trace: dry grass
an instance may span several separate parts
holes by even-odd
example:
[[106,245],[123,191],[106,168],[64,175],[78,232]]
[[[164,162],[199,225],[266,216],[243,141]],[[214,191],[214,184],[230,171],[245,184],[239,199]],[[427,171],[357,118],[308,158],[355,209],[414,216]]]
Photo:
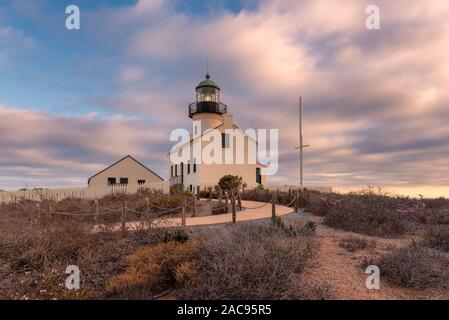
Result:
[[428,247],[447,252],[449,252],[449,225],[433,225],[428,228],[425,234],[422,244]]
[[182,243],[171,241],[172,242],[162,243],[152,247],[144,247],[139,249],[127,258],[128,265],[124,273],[112,277],[109,281],[106,290],[113,298],[136,299],[149,299],[153,297],[155,293],[159,293],[164,291],[184,284],[197,275],[197,265],[193,258],[198,252],[196,246],[190,242]]
[[[74,217],[45,215],[42,221],[37,219],[34,202],[0,205],[0,299],[108,299],[125,298],[148,299],[166,289],[174,290],[176,297],[188,297],[194,299],[209,298],[320,298],[327,297],[327,289],[301,282],[301,274],[314,258],[318,247],[309,228],[302,226],[298,227],[249,224],[228,228],[222,232],[212,229],[198,238],[179,230],[155,229],[148,230],[142,229],[124,234],[110,231],[106,228],[104,232],[92,233],[93,217],[79,216]],[[81,271],[81,291],[67,291],[64,286],[66,277],[65,270],[68,265],[78,265]],[[71,199],[60,203],[51,203],[54,211],[76,210],[91,203]],[[123,200],[118,196],[100,201],[109,205]],[[138,202],[139,197],[127,200]]]
[[386,278],[392,284],[403,287],[418,289],[434,288],[449,289],[449,258],[445,255],[433,250],[414,243],[412,245],[394,251],[377,259],[365,261],[362,267],[369,265],[376,265],[380,268],[381,276]]
[[350,252],[355,252],[357,251],[375,247],[375,241],[373,240],[370,241],[359,237],[348,237],[340,240],[338,244],[339,244],[339,246],[345,249]]
[[178,297],[186,299],[316,299],[329,298],[328,293],[325,288],[303,283],[301,276],[311,263],[317,254],[318,245],[313,237],[300,235],[286,234],[281,228],[271,225],[245,224],[219,232],[204,234],[198,239],[198,246],[201,253],[199,257],[199,270],[198,277],[192,279],[184,289],[177,292]]
[[334,228],[374,236],[389,238],[401,237],[409,232],[421,231],[428,224],[449,224],[449,200],[443,199],[413,199],[405,197],[392,196],[381,191],[369,189],[361,192],[342,195],[333,193],[323,193],[305,190],[301,195],[301,205],[310,213],[324,217],[323,223]]
[[[91,217],[44,216],[41,222],[37,217],[34,203],[26,201],[16,204],[0,205],[0,276],[0,299],[45,299],[100,298],[104,297],[104,288],[111,275],[121,272],[127,265],[123,258],[135,251],[138,247],[160,243],[171,236],[163,229],[142,230],[131,232],[124,236],[119,232],[111,232],[107,230],[95,234],[91,233],[93,222]],[[82,273],[82,290],[76,294],[71,291],[67,291],[63,285],[67,276],[64,271],[68,265],[78,265]],[[58,210],[75,209],[85,205],[74,200],[67,200],[52,207]]]

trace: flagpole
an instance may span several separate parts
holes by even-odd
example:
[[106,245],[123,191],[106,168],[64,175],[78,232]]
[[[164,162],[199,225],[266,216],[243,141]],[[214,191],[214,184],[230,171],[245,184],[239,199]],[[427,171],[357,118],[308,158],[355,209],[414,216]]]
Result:
[[300,96],[299,99],[299,132],[300,160],[300,188],[303,189],[303,143],[302,124],[302,96]]

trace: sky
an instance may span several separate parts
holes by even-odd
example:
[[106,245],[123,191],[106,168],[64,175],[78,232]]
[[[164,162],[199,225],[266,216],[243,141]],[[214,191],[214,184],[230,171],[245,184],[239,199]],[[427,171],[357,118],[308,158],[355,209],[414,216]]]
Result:
[[[449,196],[449,2],[435,0],[393,1],[377,0],[282,0],[185,1],[177,0],[0,0],[0,189],[73,186],[85,185],[89,177],[128,154],[133,156],[167,179],[169,166],[166,154],[172,146],[168,136],[174,128],[192,128],[186,106],[195,100],[194,88],[204,77],[207,58],[212,78],[222,87],[222,99],[241,128],[279,128],[279,172],[269,180],[279,184],[297,184],[299,168],[298,152],[293,149],[298,146],[298,96],[303,96],[304,143],[312,145],[304,151],[304,177],[306,185],[331,186],[340,191],[356,190],[369,185],[381,186],[393,192],[407,195]],[[65,7],[78,4],[81,12],[81,30],[65,29]],[[369,30],[365,27],[366,7],[375,3],[380,9],[380,30]]]

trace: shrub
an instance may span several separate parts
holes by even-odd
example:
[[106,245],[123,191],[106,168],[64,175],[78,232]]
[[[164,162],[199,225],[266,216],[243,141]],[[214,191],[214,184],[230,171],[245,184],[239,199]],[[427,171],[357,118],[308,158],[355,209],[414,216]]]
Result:
[[449,252],[449,225],[441,225],[439,226],[433,226],[429,227],[424,236],[423,245],[436,249],[444,251]]
[[221,214],[228,213],[228,207],[223,203],[213,203],[211,206],[211,212],[213,215],[217,214]]
[[449,209],[439,209],[435,210],[432,210],[432,213],[429,220],[430,224],[441,225],[449,225]]
[[[311,298],[310,284],[301,283],[301,276],[312,260],[316,255],[318,249],[317,244],[313,238],[300,236],[288,237],[278,228],[271,225],[259,224],[244,224],[234,227],[230,227],[226,230],[203,234],[199,238],[199,244],[200,252],[198,277],[193,279],[181,290],[177,292],[178,297],[184,299],[256,299]],[[322,291],[316,289],[315,294]]]
[[317,226],[317,224],[313,221],[307,221],[305,225],[305,228],[311,232],[311,233],[315,233]]
[[138,250],[127,258],[128,262],[128,266],[123,274],[111,277],[106,290],[114,296],[130,299],[145,299],[150,298],[152,294],[174,287],[186,282],[195,275],[195,269],[190,269],[190,273],[186,270],[195,266],[193,258],[197,251],[196,246],[189,242],[185,243],[170,242],[157,245],[153,247],[145,247]]
[[309,236],[314,234],[316,229],[316,225],[315,223],[311,221],[307,221],[304,225],[300,223],[286,225],[282,219],[282,218],[278,216],[275,216],[271,218],[271,222],[274,227],[279,229],[284,235],[292,237],[300,236]]
[[274,216],[271,218],[271,222],[273,225],[274,226],[279,228],[284,227],[284,224],[282,218],[278,216]]
[[345,197],[331,206],[330,211],[324,218],[323,223],[329,226],[347,231],[355,232],[372,236],[387,237],[396,237],[402,235],[407,231],[407,227],[406,223],[399,213],[390,208],[391,205],[385,197],[373,195],[354,195]]
[[307,200],[303,200],[301,205],[301,200],[300,202],[300,206],[305,208],[306,210],[312,214],[320,216],[325,216],[329,213],[330,209],[330,206],[328,198],[316,193],[307,193]]
[[449,258],[432,250],[413,243],[413,244],[407,247],[399,249],[376,260],[368,260],[363,263],[362,267],[373,264],[378,266],[381,272],[381,276],[386,278],[392,284],[404,287],[419,289],[432,288],[436,288],[449,289]]
[[176,241],[174,242],[184,243],[188,241],[189,239],[189,234],[183,230],[179,230],[173,231],[169,230],[171,231],[167,231],[164,237],[163,241],[165,242]]
[[374,241],[370,241],[357,237],[349,237],[347,238],[342,239],[338,242],[339,246],[351,252],[355,252],[356,251],[376,246]]

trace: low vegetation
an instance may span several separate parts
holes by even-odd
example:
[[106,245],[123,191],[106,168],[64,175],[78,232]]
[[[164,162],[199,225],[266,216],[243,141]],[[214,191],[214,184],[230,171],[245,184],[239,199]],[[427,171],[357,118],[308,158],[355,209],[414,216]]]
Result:
[[234,228],[230,228],[220,232],[203,234],[198,240],[198,244],[201,254],[198,260],[198,276],[191,278],[188,285],[178,292],[178,297],[186,299],[320,299],[329,298],[329,293],[325,287],[306,285],[301,277],[316,256],[318,249],[318,244],[314,238],[301,232],[303,226],[292,226],[297,232],[293,234],[275,225],[244,224]]
[[425,246],[439,250],[449,252],[449,225],[434,225],[429,227],[425,233],[424,238],[422,244]]
[[398,286],[417,289],[438,288],[446,290],[449,289],[449,257],[438,252],[415,243],[411,245],[394,251],[377,259],[366,260],[363,265],[364,268],[369,265],[377,265],[381,271],[381,275],[391,283]]
[[355,252],[357,251],[375,247],[375,241],[371,240],[367,240],[359,237],[355,237],[351,236],[351,237],[344,238],[339,241],[339,246],[351,252]]
[[[346,195],[305,190],[300,193],[300,206],[323,219],[314,217],[301,223],[274,216],[271,222],[240,223],[235,226],[215,227],[186,230],[162,228],[138,228],[134,231],[116,232],[109,226],[121,221],[122,217],[120,211],[125,201],[128,210],[126,220],[149,222],[156,217],[177,215],[184,198],[193,196],[180,190],[168,196],[143,190],[131,196],[116,194],[99,200],[101,216],[94,218],[95,202],[71,198],[60,202],[41,201],[39,217],[35,202],[25,201],[0,206],[0,299],[149,299],[170,298],[193,299],[331,299],[330,288],[306,280],[307,270],[316,265],[320,244],[316,235],[319,220],[329,227],[375,237],[390,238],[407,237],[412,233],[416,243],[376,256],[366,259],[363,266],[374,264],[380,267],[382,277],[393,285],[420,290],[430,288],[449,289],[449,201],[444,199],[412,199],[404,197],[391,197],[381,192],[368,191]],[[362,235],[341,238],[338,245],[349,252],[366,252],[377,244]],[[64,286],[66,277],[65,270],[68,265],[78,265],[82,273],[81,290],[69,291]],[[273,193],[261,188],[243,191],[243,199],[269,202]],[[291,204],[296,192],[279,192],[278,203]],[[211,213],[220,213],[225,202],[210,203]],[[97,222],[106,226],[97,232],[92,232],[92,228]],[[71,216],[58,214],[62,212],[75,213]],[[208,196],[217,191],[209,188]],[[402,241],[394,238],[381,241]]]
[[307,190],[301,193],[301,206],[310,213],[323,217],[323,223],[331,227],[371,236],[394,238],[403,236],[407,233],[419,231],[433,224],[449,224],[449,200],[443,199],[413,199],[408,197],[392,196],[380,190],[375,190],[371,188],[360,192],[347,194],[323,193]]
[[[315,258],[319,247],[313,235],[314,228],[312,224],[291,225],[280,220],[280,224],[249,223],[221,228],[206,229],[192,233],[179,229],[155,228],[116,233],[107,228],[99,232],[92,232],[92,217],[46,215],[42,221],[37,217],[34,203],[25,202],[0,206],[0,299],[153,299],[168,295],[172,297],[190,299],[216,298],[223,299],[301,299],[326,298],[330,296],[326,287],[312,285],[303,281],[302,275]],[[65,270],[68,265],[77,265],[81,271],[81,290],[73,291],[65,289]],[[52,210],[76,210],[89,203],[67,200],[61,203],[53,203]],[[118,200],[109,198],[99,201],[109,205]]]

